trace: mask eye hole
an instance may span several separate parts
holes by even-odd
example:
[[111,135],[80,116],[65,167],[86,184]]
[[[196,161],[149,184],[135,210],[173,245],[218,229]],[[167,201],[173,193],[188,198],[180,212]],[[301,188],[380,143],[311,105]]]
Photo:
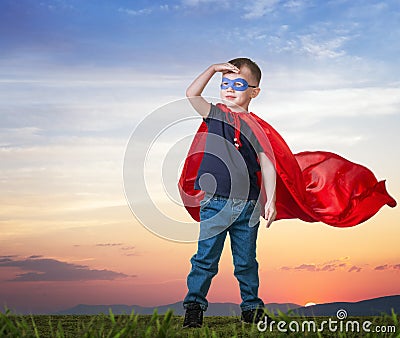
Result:
[[245,85],[241,82],[235,82],[234,85],[235,87],[239,88],[244,86]]

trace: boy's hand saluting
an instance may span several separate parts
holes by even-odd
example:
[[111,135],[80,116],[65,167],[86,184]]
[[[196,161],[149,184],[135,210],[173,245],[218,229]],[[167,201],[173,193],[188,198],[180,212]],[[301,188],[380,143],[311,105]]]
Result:
[[216,72],[222,72],[223,74],[231,72],[235,73],[239,73],[240,69],[230,63],[221,63],[219,64],[215,64],[213,65],[215,73]]

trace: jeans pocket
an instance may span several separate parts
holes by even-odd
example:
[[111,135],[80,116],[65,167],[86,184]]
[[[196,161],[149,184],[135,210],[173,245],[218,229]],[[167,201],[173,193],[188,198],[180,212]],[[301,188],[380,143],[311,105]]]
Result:
[[254,208],[256,206],[257,202],[257,200],[249,200],[249,202]]
[[249,209],[248,209],[251,214],[251,216],[249,220],[249,226],[252,227],[259,224],[260,220],[261,212],[261,207],[260,203],[257,203],[257,200],[250,200],[249,203]]
[[200,210],[204,209],[210,202],[212,199],[213,195],[209,193],[205,193],[203,198],[200,202]]

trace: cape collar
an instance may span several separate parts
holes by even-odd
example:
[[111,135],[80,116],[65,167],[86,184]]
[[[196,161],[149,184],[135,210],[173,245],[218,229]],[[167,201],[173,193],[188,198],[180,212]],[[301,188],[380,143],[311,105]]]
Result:
[[240,134],[241,136],[240,129],[241,124],[240,119],[240,115],[246,114],[250,114],[247,112],[234,112],[225,105],[226,104],[218,103],[217,106],[220,109],[224,112],[225,112],[227,121],[234,127],[235,132],[234,139],[233,139],[235,147],[238,149],[242,146],[242,144],[240,140]]

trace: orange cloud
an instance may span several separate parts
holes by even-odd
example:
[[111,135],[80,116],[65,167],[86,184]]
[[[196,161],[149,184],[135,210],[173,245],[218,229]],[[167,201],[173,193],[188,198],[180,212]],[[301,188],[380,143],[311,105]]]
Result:
[[281,266],[281,270],[290,271],[303,271],[314,272],[329,271],[333,271],[342,270],[348,266],[348,263],[342,261],[348,259],[348,257],[344,257],[346,258],[329,261],[321,264],[302,264],[297,266],[291,267],[286,266],[282,267]]
[[96,244],[96,246],[101,247],[114,247],[121,246],[124,244],[122,243],[100,243]]
[[400,264],[383,264],[385,265],[380,265],[375,267],[374,270],[381,271],[388,270],[392,270],[396,271],[396,270],[400,271]]
[[99,270],[91,269],[87,266],[69,263],[47,258],[42,258],[42,256],[33,256],[23,259],[17,259],[11,256],[4,256],[0,258],[0,268],[15,267],[28,272],[19,274],[9,281],[14,282],[65,281],[77,281],[100,280],[113,280],[128,277],[128,275],[121,273],[108,270]]
[[[287,271],[303,271],[307,272],[340,271],[347,269],[347,272],[359,272],[363,269],[366,269],[378,271],[400,271],[400,264],[387,264],[379,265],[374,268],[369,267],[361,267],[350,263],[349,258],[345,257],[346,258],[331,261],[319,264],[303,264],[296,266],[291,267],[285,266],[281,267],[280,270]],[[344,259],[347,262],[343,262]]]
[[360,272],[363,268],[355,265],[354,265],[349,262],[349,257],[345,257],[343,258],[337,259],[322,263],[318,264],[302,264],[297,266],[291,267],[285,266],[280,268],[281,270],[288,271],[295,271],[316,272],[324,272],[343,271],[347,268],[347,272]]
[[363,269],[354,265],[347,271],[350,272],[359,272]]

